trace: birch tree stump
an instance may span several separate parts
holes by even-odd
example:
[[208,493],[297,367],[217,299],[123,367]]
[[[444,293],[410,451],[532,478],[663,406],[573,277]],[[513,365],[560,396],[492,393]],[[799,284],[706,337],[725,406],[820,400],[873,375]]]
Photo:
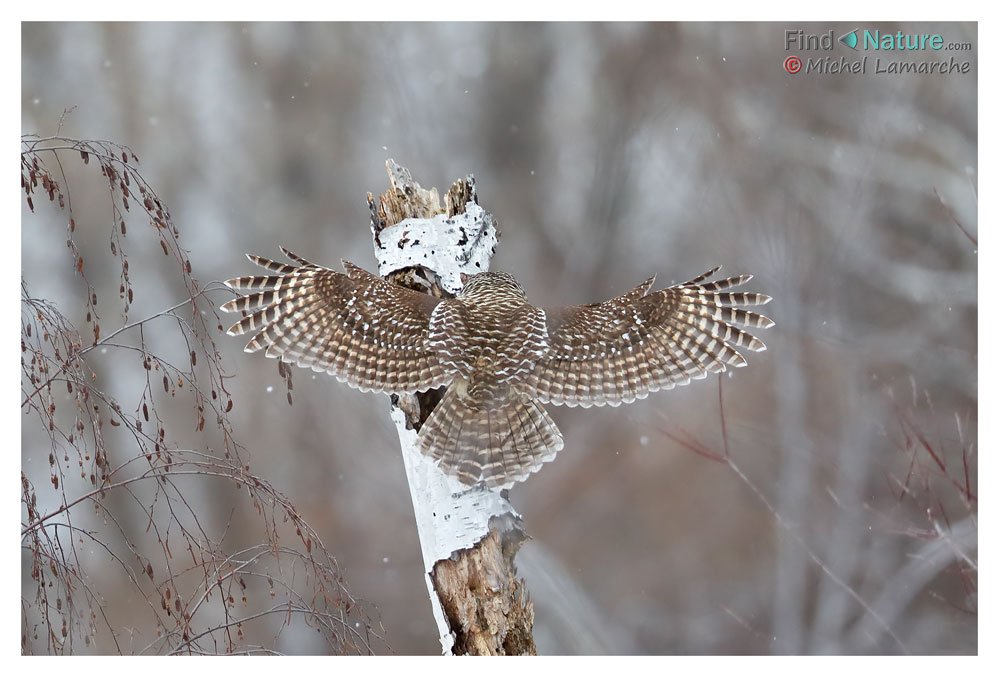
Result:
[[[442,396],[444,388],[424,393],[392,396],[391,415],[398,431],[423,554],[427,584],[444,654],[501,655],[537,654],[532,631],[534,612],[523,581],[517,578],[514,557],[527,538],[521,519],[503,495],[480,486],[467,488],[438,469],[434,462],[415,448],[416,434]],[[376,199],[368,193],[374,246],[381,276],[395,283],[443,298],[451,298],[462,286],[461,275],[486,271],[499,238],[493,217],[478,205],[473,176],[456,181],[441,201],[438,190],[421,188],[406,169],[388,159],[389,189]]]

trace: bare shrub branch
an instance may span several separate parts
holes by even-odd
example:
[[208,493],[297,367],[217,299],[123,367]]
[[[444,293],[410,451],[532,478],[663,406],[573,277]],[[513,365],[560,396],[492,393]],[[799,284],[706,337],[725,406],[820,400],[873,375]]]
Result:
[[[860,587],[828,563],[808,541],[794,521],[788,518],[734,459],[730,445],[723,398],[723,378],[718,379],[718,396],[721,451],[681,430],[660,429],[661,433],[681,446],[712,461],[726,464],[772,517],[776,525],[801,548],[815,567],[858,606],[861,613],[850,635],[851,651],[869,651],[882,634],[890,638],[892,649],[910,654],[909,647],[894,625],[902,611],[930,582],[934,575],[945,569],[954,570],[968,600],[977,600],[977,500],[971,468],[977,468],[973,455],[973,445],[965,444],[962,419],[955,414],[960,445],[961,468],[955,469],[946,459],[956,451],[940,449],[916,423],[917,413],[900,405],[889,388],[888,393],[903,437],[895,447],[908,456],[908,473],[903,480],[888,472],[893,492],[898,494],[898,501],[909,500],[916,503],[916,515],[924,515],[929,524],[921,526],[906,520],[905,516],[882,514],[872,505],[864,504],[861,510],[876,519],[866,519],[867,524],[877,522],[884,535],[900,535],[914,543],[917,552],[910,562],[898,563],[898,573],[872,593]],[[913,406],[920,404],[933,408],[928,392],[919,393],[913,381]],[[964,512],[959,523],[953,524],[947,516],[945,505],[961,507]],[[751,632],[760,633],[726,607],[725,612]],[[942,600],[962,612],[977,614],[977,604],[967,608]],[[843,506],[829,489],[830,495],[838,508],[848,511],[852,506]]]
[[[247,450],[239,443],[230,416],[234,404],[215,336],[221,328],[211,295],[224,287],[216,282],[203,285],[193,277],[190,257],[166,206],[138,170],[138,157],[127,147],[110,141],[22,137],[21,184],[28,209],[41,211],[45,198],[67,218],[68,262],[86,299],[77,324],[70,311],[28,292],[35,270],[25,270],[21,291],[22,413],[26,415],[22,454],[22,565],[30,574],[22,588],[22,652],[155,654],[276,653],[284,628],[305,626],[316,631],[328,653],[370,652],[372,639],[381,639],[364,606],[351,596],[335,559],[289,499],[250,469]],[[140,238],[155,238],[188,296],[169,307],[136,320],[129,317],[136,295],[144,290],[130,273],[130,260],[149,267],[126,247]],[[71,162],[99,171],[107,182],[106,215],[89,220],[104,221],[110,261],[84,261],[83,250],[93,251],[93,229],[79,231],[66,169]],[[87,273],[111,265],[119,274],[118,304],[98,298],[99,286]],[[102,316],[115,328],[102,334]],[[151,344],[171,346],[169,357]],[[144,222],[130,234],[129,225],[137,219]],[[57,255],[47,265],[60,266]]]

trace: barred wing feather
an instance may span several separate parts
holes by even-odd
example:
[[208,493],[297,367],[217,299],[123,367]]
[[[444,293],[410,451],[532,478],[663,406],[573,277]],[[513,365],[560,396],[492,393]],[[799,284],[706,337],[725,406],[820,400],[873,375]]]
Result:
[[752,351],[766,350],[764,343],[743,328],[758,329],[773,326],[771,319],[739,306],[755,306],[767,304],[771,298],[761,294],[728,291],[749,281],[752,276],[743,275],[707,282],[720,268],[716,268],[685,283],[650,293],[652,278],[623,295],[602,303],[574,307],[546,309],[550,348],[546,356],[536,364],[535,375],[537,396],[540,401],[572,406],[617,405],[646,397],[648,393],[671,388],[728,368],[745,366],[746,361],[736,348]]
[[428,340],[431,317],[440,300],[386,281],[348,262],[343,262],[345,274],[312,263],[282,248],[283,253],[294,263],[287,264],[248,254],[249,260],[269,271],[270,275],[243,277],[230,280],[225,283],[236,291],[250,292],[221,306],[224,312],[244,312],[245,317],[228,330],[229,335],[252,334],[246,352],[264,351],[267,356],[332,374],[339,380],[364,391],[399,392],[421,391],[448,384],[453,370],[441,365]]

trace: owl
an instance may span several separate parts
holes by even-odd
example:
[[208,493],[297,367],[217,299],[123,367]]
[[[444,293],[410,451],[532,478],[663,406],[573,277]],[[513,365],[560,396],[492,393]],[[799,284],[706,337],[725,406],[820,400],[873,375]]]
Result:
[[343,260],[343,273],[312,263],[282,248],[290,264],[248,254],[249,260],[268,271],[269,275],[231,279],[228,287],[247,294],[222,305],[223,312],[242,312],[245,316],[228,330],[229,335],[252,334],[245,350],[325,372],[362,391],[413,393],[447,386],[444,395],[420,429],[416,441],[418,448],[464,485],[483,484],[492,490],[507,488],[533,474],[563,447],[563,436],[543,405],[616,406],[747,363],[738,350],[763,351],[766,345],[746,330],[772,327],[773,321],[744,307],[765,305],[771,298],[761,294],[730,291],[752,279],[748,274],[710,281],[720,266],[684,283],[653,292],[654,276],[612,300],[586,305],[546,308],[532,306],[519,282],[507,272],[486,272],[463,277],[464,285],[455,298],[443,299],[396,285]]

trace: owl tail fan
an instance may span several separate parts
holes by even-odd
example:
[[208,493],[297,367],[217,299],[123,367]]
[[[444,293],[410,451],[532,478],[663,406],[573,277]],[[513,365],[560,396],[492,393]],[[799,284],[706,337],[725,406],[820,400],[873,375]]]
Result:
[[537,400],[513,392],[501,399],[491,398],[484,401],[470,396],[464,383],[457,382],[452,384],[421,429],[416,443],[419,449],[436,460],[443,471],[469,486],[481,483],[494,490],[507,488],[540,469],[543,463],[552,460],[563,446],[563,438],[555,423]]

